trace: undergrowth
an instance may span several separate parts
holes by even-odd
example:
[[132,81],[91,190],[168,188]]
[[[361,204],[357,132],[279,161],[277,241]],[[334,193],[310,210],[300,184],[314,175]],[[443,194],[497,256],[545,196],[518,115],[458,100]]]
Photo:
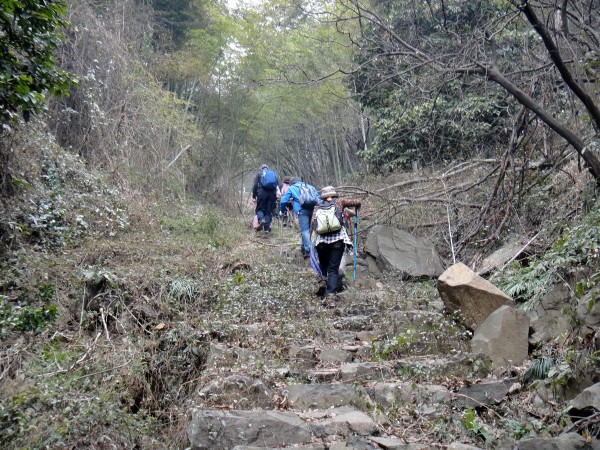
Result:
[[490,280],[509,296],[520,302],[536,302],[554,286],[560,283],[566,283],[571,286],[575,294],[579,298],[583,297],[589,290],[600,283],[600,201],[598,201],[578,223],[566,229],[559,238],[555,240],[547,251],[539,256],[530,258],[525,262],[513,262],[504,270],[494,275]]

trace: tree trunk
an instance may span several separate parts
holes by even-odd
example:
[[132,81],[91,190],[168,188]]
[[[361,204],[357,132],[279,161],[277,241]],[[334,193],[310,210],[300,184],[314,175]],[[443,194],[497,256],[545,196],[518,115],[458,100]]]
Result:
[[587,147],[582,139],[576,134],[571,131],[569,127],[553,118],[547,111],[532,98],[506,78],[496,69],[481,66],[477,68],[465,70],[464,72],[476,73],[483,76],[499,85],[512,95],[523,105],[532,111],[538,117],[552,129],[561,136],[575,149],[585,162],[596,182],[600,185],[600,161],[595,153]]

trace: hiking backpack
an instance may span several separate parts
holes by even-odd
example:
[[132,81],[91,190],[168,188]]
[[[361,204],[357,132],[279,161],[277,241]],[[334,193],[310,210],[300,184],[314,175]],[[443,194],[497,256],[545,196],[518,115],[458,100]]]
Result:
[[339,231],[343,225],[343,213],[336,207],[335,203],[326,202],[320,205],[315,214],[313,221],[313,230],[320,235],[327,234]]
[[266,169],[262,171],[260,183],[260,187],[266,190],[275,190],[278,186],[278,179],[276,173],[270,169]]
[[313,208],[318,204],[319,200],[318,194],[317,194],[315,189],[311,186],[303,182],[299,187],[300,191],[299,200],[301,207],[307,209]]

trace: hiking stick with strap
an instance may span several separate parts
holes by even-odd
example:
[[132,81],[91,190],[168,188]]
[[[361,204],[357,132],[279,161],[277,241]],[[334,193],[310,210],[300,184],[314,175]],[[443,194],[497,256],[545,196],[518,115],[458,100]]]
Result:
[[356,207],[355,210],[355,214],[353,220],[354,227],[353,232],[353,271],[354,269],[353,278],[355,282],[357,275],[357,243],[358,221],[358,207]]
[[278,216],[278,220],[280,232],[280,257],[283,253],[283,220],[280,214]]

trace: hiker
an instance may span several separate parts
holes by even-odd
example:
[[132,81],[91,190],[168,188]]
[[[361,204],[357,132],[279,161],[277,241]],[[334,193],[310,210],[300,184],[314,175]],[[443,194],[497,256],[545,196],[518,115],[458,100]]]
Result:
[[[287,202],[285,210],[282,216],[282,223],[284,227],[293,225],[289,222],[292,220],[291,215],[292,210],[293,212],[293,197]],[[282,185],[280,189],[282,197],[286,192],[290,185],[290,181],[291,177],[289,176],[284,176],[283,178]],[[281,196],[280,198],[280,206],[281,204]]]
[[276,172],[271,169],[264,163],[255,178],[252,193],[253,200],[256,204],[255,212],[257,217],[258,223],[256,231],[264,230],[267,235],[271,232],[271,225],[273,213],[275,209],[278,187],[278,178]]
[[301,247],[302,257],[307,260],[310,256],[310,225],[312,218],[314,207],[321,201],[317,189],[313,186],[304,182],[298,177],[292,177],[290,180],[290,186],[283,195],[280,202],[280,214],[285,213],[288,201],[293,200],[293,212],[297,216],[302,240]]
[[319,281],[317,295],[324,295],[326,304],[331,307],[335,306],[340,285],[340,265],[346,251],[353,248],[353,244],[348,234],[346,217],[354,216],[356,212],[348,208],[359,208],[361,204],[360,200],[340,199],[333,186],[327,186],[322,189],[320,194],[322,201],[315,209],[315,218],[312,225],[314,242],[318,257],[320,269],[323,276]]

